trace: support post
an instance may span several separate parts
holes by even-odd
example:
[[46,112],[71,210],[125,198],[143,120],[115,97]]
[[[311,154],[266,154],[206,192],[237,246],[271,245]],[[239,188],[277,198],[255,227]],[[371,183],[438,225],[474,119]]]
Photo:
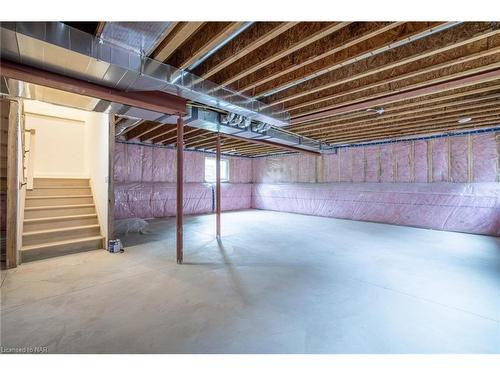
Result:
[[176,244],[177,264],[183,264],[183,154],[184,144],[183,140],[184,136],[184,127],[183,118],[179,115],[177,122],[177,170],[176,203],[177,207],[176,218]]
[[216,236],[219,240],[221,236],[221,176],[220,172],[221,152],[221,147],[220,132],[217,136],[216,149]]
[[114,167],[115,145],[115,115],[109,115],[109,119],[108,124],[109,128],[108,133],[108,176],[108,201],[107,234],[105,246],[108,247],[109,239],[114,239],[114,208],[115,204],[114,187]]

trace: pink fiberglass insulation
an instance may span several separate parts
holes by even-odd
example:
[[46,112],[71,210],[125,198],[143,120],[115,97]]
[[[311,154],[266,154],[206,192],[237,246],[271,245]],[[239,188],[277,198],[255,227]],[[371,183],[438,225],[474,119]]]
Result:
[[340,182],[351,182],[352,176],[352,157],[351,148],[343,148],[339,150],[338,151],[340,162]]
[[412,174],[411,167],[412,169],[411,160],[411,143],[405,142],[400,143],[396,143],[393,148],[395,163],[396,161],[395,170],[395,182],[411,182]]
[[414,141],[414,155],[413,159],[414,167],[414,182],[421,183],[428,182],[428,146],[427,141],[424,140]]
[[[134,218],[149,218],[175,216],[176,212],[176,184],[170,183],[152,183],[148,182],[138,183],[131,182],[115,184],[115,219]],[[184,211],[185,215],[211,213],[214,209],[214,185],[205,183],[184,183]],[[223,211],[239,209],[247,209],[251,207],[252,184],[236,184],[226,183],[221,185],[221,207]]]
[[229,181],[232,183],[252,183],[252,160],[248,158],[231,157],[228,158],[229,162]]
[[142,160],[142,174],[141,181],[150,182],[154,181],[153,180],[153,148],[151,147],[144,147],[143,149]]
[[253,188],[253,208],[299,213],[347,219],[379,222],[393,224],[481,234],[500,235],[500,184],[494,183],[471,184],[445,183],[377,183],[345,184],[255,184]]
[[169,150],[165,148],[153,148],[153,152],[152,157],[153,157],[152,170],[152,180],[155,182],[175,182],[175,155],[174,150]]
[[241,184],[223,183],[221,186],[221,210],[224,211],[236,210],[243,209],[247,209],[251,208],[252,192],[252,184],[248,184],[242,183]]
[[440,138],[431,140],[432,158],[432,182],[441,182],[448,181],[448,152],[449,154],[448,145],[448,138]]
[[298,171],[297,182],[316,182],[316,157],[305,154],[297,154],[299,169],[298,167]]
[[365,148],[361,147],[351,148],[352,158],[352,182],[364,182],[365,178]]
[[365,178],[365,182],[379,182],[379,146],[370,146],[365,148],[366,167]]
[[[132,144],[116,143],[115,152],[115,156],[114,177],[116,182],[175,182],[176,178],[176,155],[175,150],[169,148],[159,147],[154,147]],[[184,151],[184,170],[185,182],[204,182],[204,169],[205,157],[214,157],[214,155],[191,151]],[[229,170],[230,182],[241,183],[248,183],[252,181],[252,160],[247,158],[241,158],[229,156],[222,157],[230,161]]]
[[338,182],[338,154],[324,154],[323,157],[323,178],[324,182]]
[[270,183],[293,182],[314,182],[316,177],[315,156],[300,155],[294,154],[295,155],[277,156],[272,156],[261,158],[257,158],[252,161],[253,167],[253,173],[254,181]]
[[497,167],[498,159],[497,150],[496,133],[486,133],[484,134],[478,134],[472,138],[473,180],[474,182],[495,181],[497,178]]
[[126,181],[142,181],[142,171],[143,167],[142,162],[143,161],[142,156],[144,147],[139,147],[127,145],[126,149],[127,157],[127,176],[128,176]]
[[469,136],[464,136],[462,137],[454,137],[450,138],[450,147],[451,151],[450,164],[450,174],[451,182],[468,182],[468,144]]
[[380,146],[380,182],[393,182],[394,180],[393,149],[393,144],[384,144]]
[[126,181],[127,176],[126,169],[126,159],[125,161],[126,153],[125,148],[126,144],[120,143],[115,143],[114,164],[114,182],[122,182]]

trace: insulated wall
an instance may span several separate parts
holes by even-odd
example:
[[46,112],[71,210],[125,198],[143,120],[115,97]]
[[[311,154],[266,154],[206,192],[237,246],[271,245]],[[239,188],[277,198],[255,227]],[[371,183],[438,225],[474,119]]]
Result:
[[357,220],[362,220],[446,230],[495,235],[500,235],[500,191],[498,162],[499,133],[490,132],[473,135],[459,136],[361,147],[341,148],[337,154],[324,155],[320,157],[291,155],[255,159],[253,165],[254,186],[253,208],[293,212]]
[[[119,219],[136,217],[143,218],[174,216],[176,212],[176,155],[174,149],[163,147],[154,147],[146,145],[116,143],[114,172],[115,186],[115,218]],[[198,214],[214,212],[215,204],[215,184],[204,183],[205,157],[213,157],[213,155],[194,151],[184,151],[184,213],[189,214]],[[221,210],[247,209],[251,207],[252,180],[250,159],[234,157],[225,157],[229,162],[229,183],[222,183],[222,189]]]

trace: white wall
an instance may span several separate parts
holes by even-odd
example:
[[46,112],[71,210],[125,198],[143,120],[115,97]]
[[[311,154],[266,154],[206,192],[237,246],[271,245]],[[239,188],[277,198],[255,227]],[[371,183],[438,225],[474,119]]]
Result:
[[34,154],[34,177],[84,178],[90,178],[93,194],[102,234],[107,237],[108,187],[108,175],[109,115],[85,111],[34,101],[25,100],[24,109],[27,129],[36,129],[36,146]]
[[75,110],[34,101],[25,101],[24,108],[25,113],[26,129],[35,129],[36,152],[34,154],[34,177],[88,178],[89,174],[86,147],[84,142],[86,129],[87,112]]
[[85,139],[87,154],[87,164],[99,221],[101,224],[101,233],[107,238],[108,198],[108,189],[109,139],[109,116],[101,113],[89,112],[86,124],[86,139]]

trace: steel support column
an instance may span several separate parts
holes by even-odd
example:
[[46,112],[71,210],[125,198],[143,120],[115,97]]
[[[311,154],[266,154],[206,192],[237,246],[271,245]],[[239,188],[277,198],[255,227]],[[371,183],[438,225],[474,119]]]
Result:
[[177,263],[182,265],[183,259],[183,181],[183,160],[184,140],[183,142],[184,134],[184,124],[183,119],[180,115],[177,120],[177,169],[176,204],[177,208],[176,217],[176,245]]
[[221,155],[221,138],[219,132],[217,136],[216,149],[216,234],[217,238],[221,238],[221,175],[220,171]]

